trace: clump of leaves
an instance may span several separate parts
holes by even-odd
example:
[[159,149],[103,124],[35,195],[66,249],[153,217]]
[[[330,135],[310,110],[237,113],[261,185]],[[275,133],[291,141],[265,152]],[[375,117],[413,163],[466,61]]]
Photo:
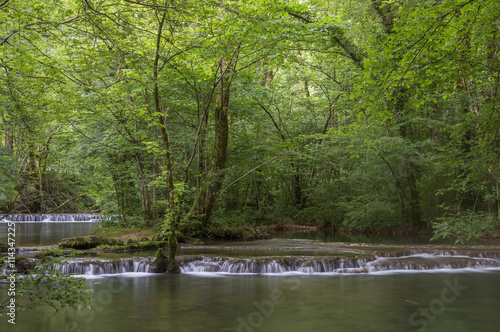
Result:
[[434,235],[431,240],[450,238],[455,239],[455,244],[462,244],[487,236],[496,236],[495,230],[498,226],[498,220],[491,214],[468,212],[464,212],[458,214],[445,216],[437,219],[437,222],[433,223]]
[[29,274],[23,275],[23,277],[18,279],[18,283],[16,297],[20,304],[20,310],[25,310],[44,305],[48,305],[52,307],[57,311],[62,308],[69,307],[78,310],[90,306],[92,289],[87,289],[85,279],[65,275],[55,267],[60,264],[59,259],[48,256],[39,260]]

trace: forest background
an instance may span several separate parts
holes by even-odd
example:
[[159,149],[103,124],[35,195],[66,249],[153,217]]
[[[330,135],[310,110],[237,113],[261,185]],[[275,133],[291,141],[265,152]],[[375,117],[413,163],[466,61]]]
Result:
[[186,231],[276,223],[294,223],[364,231],[414,231],[433,228],[437,235],[472,237],[486,235],[500,225],[500,114],[498,105],[500,26],[500,6],[496,0],[387,0],[324,0],[296,1],[264,0],[225,1],[197,0],[62,0],[58,1],[0,0],[0,213],[89,212],[115,216],[121,226],[156,226],[168,230]]

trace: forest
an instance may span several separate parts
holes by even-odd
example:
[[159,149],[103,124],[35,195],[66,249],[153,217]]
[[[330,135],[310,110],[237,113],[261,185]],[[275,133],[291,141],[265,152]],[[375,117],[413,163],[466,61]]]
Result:
[[0,0],[0,214],[84,212],[101,213],[123,225],[158,226],[165,230],[208,230],[213,228],[288,223],[368,232],[433,230],[436,235],[466,238],[487,235],[500,226],[500,112],[498,108],[500,75],[500,4],[492,0],[53,0]]

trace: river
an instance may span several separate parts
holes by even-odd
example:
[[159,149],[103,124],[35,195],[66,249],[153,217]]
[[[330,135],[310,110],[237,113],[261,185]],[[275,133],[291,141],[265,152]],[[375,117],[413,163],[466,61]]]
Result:
[[[88,280],[89,286],[93,288],[95,298],[92,309],[74,312],[69,310],[56,313],[52,308],[43,308],[18,314],[15,327],[11,325],[7,331],[80,331],[84,332],[139,331],[256,331],[266,332],[313,331],[337,331],[341,332],[362,331],[432,331],[447,332],[498,331],[500,306],[500,271],[461,271],[457,272],[382,273],[355,275],[236,275],[202,274],[159,275],[137,274],[120,275]],[[5,315],[0,324],[3,332],[7,326]]]
[[[0,317],[0,331],[69,331],[74,332],[147,331],[227,331],[244,332],[375,331],[497,332],[500,321],[500,247],[494,246],[408,245],[390,244],[390,240],[374,239],[387,244],[336,242],[347,238],[335,238],[330,236],[299,233],[262,241],[223,243],[181,247],[179,254],[182,273],[177,275],[151,273],[154,260],[154,252],[107,254],[83,258],[69,258],[58,269],[64,273],[77,275],[86,278],[88,287],[94,290],[91,308],[77,311],[63,310],[57,312],[48,306],[29,311],[17,312],[16,325],[9,324],[7,315]],[[35,229],[24,228],[27,237],[18,237],[22,243],[36,245],[56,243],[63,236],[86,235],[91,229],[80,228],[76,222],[65,224],[40,224],[36,227],[54,227],[55,232]],[[94,227],[98,223],[85,223]]]

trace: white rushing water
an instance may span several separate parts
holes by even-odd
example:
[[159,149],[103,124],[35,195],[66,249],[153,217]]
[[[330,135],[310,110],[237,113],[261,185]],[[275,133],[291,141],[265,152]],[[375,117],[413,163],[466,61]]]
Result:
[[280,274],[294,272],[309,274],[320,274],[371,273],[387,271],[427,271],[431,270],[480,269],[500,268],[500,260],[462,256],[447,256],[423,254],[395,257],[351,258],[325,257],[321,258],[311,257],[282,258],[278,259],[258,259],[254,258],[240,259],[205,258],[182,265],[180,270],[184,273],[197,273],[204,272],[236,274],[240,273],[251,274]]
[[[201,256],[193,257],[180,257],[178,261],[182,274],[253,274],[274,275],[294,273],[326,275],[331,274],[360,274],[395,272],[421,272],[428,271],[472,270],[479,271],[493,269],[500,269],[500,255],[495,253],[477,252],[469,256],[462,253],[452,252],[447,252],[443,254],[416,254],[404,256],[382,257],[373,256],[355,257],[286,257],[264,258],[260,257],[250,258],[208,257]],[[100,275],[112,275],[130,273],[153,273],[155,268],[155,257],[133,257],[110,260],[111,259],[99,259],[81,258],[64,260],[62,265],[57,265],[53,268],[65,274],[93,276]],[[1,274],[8,273],[5,267],[1,270]]]
[[26,222],[30,223],[35,222],[96,222],[101,221],[101,216],[92,214],[12,214],[7,216],[0,220],[0,222]]

